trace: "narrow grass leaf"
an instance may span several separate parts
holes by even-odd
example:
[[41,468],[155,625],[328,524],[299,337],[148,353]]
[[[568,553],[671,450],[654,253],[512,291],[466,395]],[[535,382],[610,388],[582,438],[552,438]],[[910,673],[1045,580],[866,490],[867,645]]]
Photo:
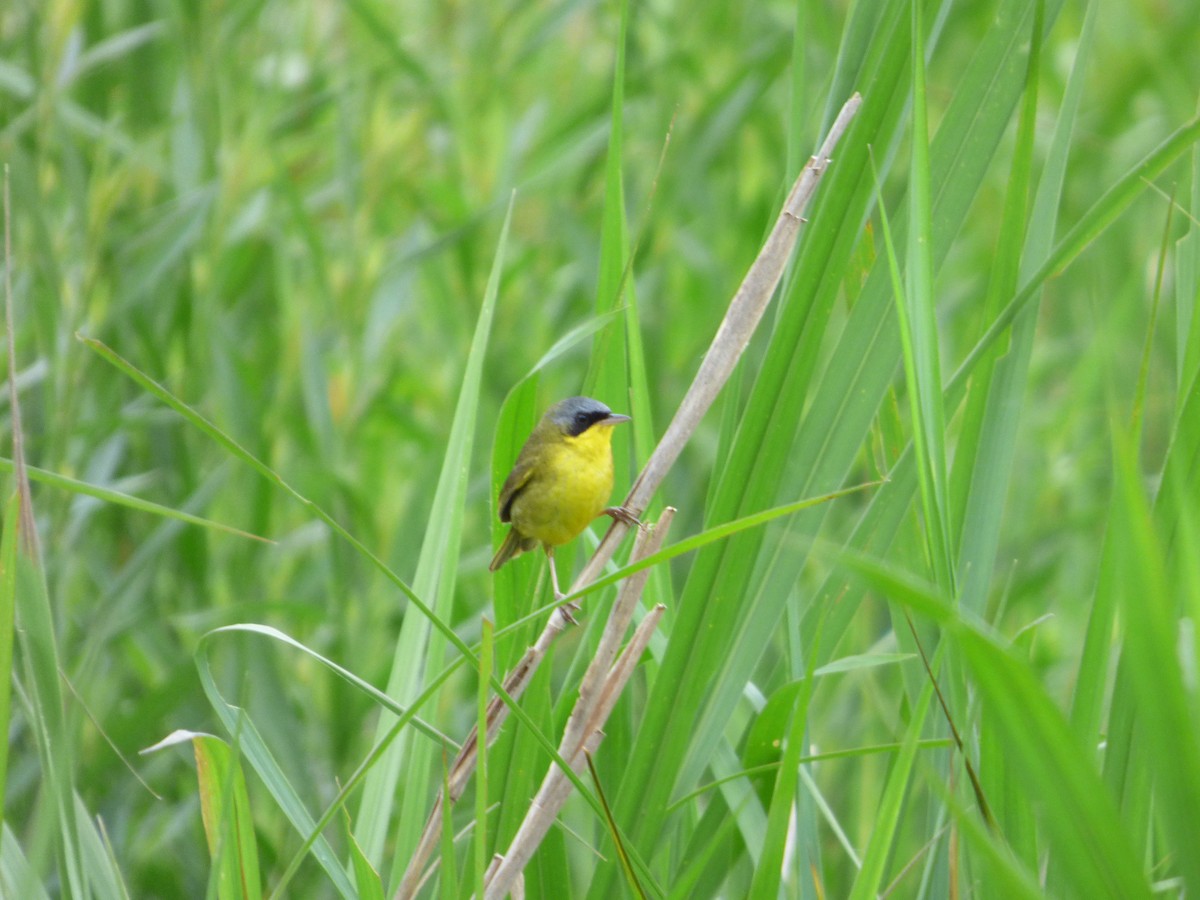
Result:
[[[743,769],[701,786],[677,799],[671,804],[670,811],[674,811],[699,796],[736,779],[752,778],[769,773],[778,767],[778,761]],[[902,743],[887,743],[883,744],[823,752],[800,757],[799,762],[803,765],[831,760],[862,757],[878,754],[897,752],[902,747]],[[955,746],[949,738],[943,739],[923,739],[920,743],[921,749],[943,749]],[[799,682],[794,685],[798,691]]]
[[[512,197],[504,220],[470,349],[428,525],[425,530],[413,586],[419,595],[432,598],[434,618],[440,623],[449,621],[460,554],[462,524],[473,449],[484,358],[491,330],[516,196]],[[426,787],[434,782],[434,750],[427,744],[411,744],[405,732],[367,777],[357,832],[365,853],[373,860],[381,857],[401,772],[405,775],[402,809],[396,830],[391,879],[398,883],[417,841],[431,804]],[[418,695],[428,673],[441,670],[445,652],[444,642],[431,639],[431,622],[426,616],[406,615],[389,674],[387,693],[406,704]],[[394,719],[384,713],[376,727],[376,741],[390,730]],[[451,642],[462,651],[462,640],[456,636]]]
[[[962,604],[977,613],[984,609],[994,567],[1006,497],[1011,478],[1016,439],[1036,321],[1036,307],[1031,307],[1014,325],[1008,358],[995,361],[1004,348],[1000,345],[978,367],[964,408],[961,435],[956,449],[951,501],[958,527],[956,564],[962,587]],[[997,313],[1003,300],[1015,292],[1023,266],[1033,268],[1032,255],[1039,262],[1053,241],[1064,169],[1061,164],[1070,143],[1091,27],[1086,24],[1064,105],[1057,120],[1048,160],[1038,191],[1033,217],[1028,214],[1038,103],[1038,90],[1044,23],[1044,3],[1039,3],[1032,29],[1025,90],[993,264],[983,305],[984,322]],[[1022,264],[1022,245],[1028,251]]]
[[908,198],[909,222],[905,269],[906,283],[904,294],[897,296],[897,304],[907,304],[908,315],[897,314],[901,332],[908,331],[908,340],[902,340],[910,401],[912,406],[914,441],[920,471],[925,473],[922,492],[926,544],[932,567],[940,584],[951,594],[955,594],[955,577],[951,561],[945,443],[945,414],[942,404],[942,383],[933,272],[931,175],[925,79],[925,40],[921,0],[912,0],[912,147]]
[[355,886],[358,893],[359,900],[384,900],[385,896],[383,884],[379,874],[371,865],[354,837],[350,819],[343,806],[344,834],[344,839],[348,847],[354,874]]
[[[13,673],[14,628],[16,612],[18,505],[20,501],[18,495],[13,494],[6,505],[3,520],[3,531],[0,537],[0,673]],[[12,677],[7,675],[0,679],[0,728],[6,734],[10,734]],[[4,821],[4,815],[10,742],[6,740],[0,748],[0,822]]]
[[7,822],[2,825],[3,830],[0,840],[0,895],[28,900],[50,900],[50,896],[40,878],[31,865]]
[[202,818],[218,896],[223,900],[244,900],[261,897],[261,885],[256,838],[244,775],[238,758],[228,743],[212,735],[182,730],[178,730],[143,752],[150,753],[189,742],[195,755]]
[[[1200,740],[1179,658],[1182,591],[1168,579],[1164,544],[1157,531],[1142,487],[1132,440],[1113,430],[1117,440],[1114,514],[1116,565],[1107,575],[1115,580],[1122,607],[1125,638],[1123,653],[1127,656],[1136,698],[1140,741],[1154,778],[1154,803],[1165,846],[1156,855],[1170,857],[1189,894],[1200,890],[1200,857],[1190,851],[1200,844],[1200,822],[1194,812],[1200,804]],[[1199,479],[1192,478],[1192,497]]]
[[[1082,744],[1091,747],[1098,747],[1101,739],[1104,696],[1108,688],[1116,598],[1113,588],[1117,582],[1106,574],[1114,563],[1112,507],[1110,502],[1109,520],[1100,554],[1096,587],[1089,610],[1088,621],[1070,708],[1072,726]],[[1056,128],[1051,157],[1046,169],[1047,176],[1055,170],[1060,183],[1065,171],[1068,139],[1060,133],[1063,123],[1060,118],[1060,127]],[[1072,73],[1063,105],[1064,115],[1069,111],[1072,122],[1078,108],[1082,91],[1082,70],[1078,63]],[[1081,56],[1090,49],[1098,5],[1092,2],[1089,8],[1080,45]],[[1027,254],[1045,255],[1045,250],[1032,241],[1032,229]],[[1038,227],[1041,219],[1035,209],[1033,229]]]
[[[800,773],[800,760],[804,754],[805,744],[804,736],[808,728],[809,705],[812,697],[816,652],[808,654],[808,669],[792,706],[790,720],[780,734],[783,749],[769,804],[767,829],[761,854],[757,861],[751,887],[751,895],[765,897],[778,895],[783,874],[785,851],[789,840]],[[823,620],[811,645],[819,648]]]
[[[1191,170],[1191,193],[1189,209],[1190,231],[1177,243],[1175,288],[1176,324],[1176,383],[1181,388],[1192,383],[1200,373],[1200,148],[1192,153]],[[1182,390],[1176,399],[1183,401]]]
[[[637,572],[724,539],[827,502],[870,488],[877,487],[878,483],[873,482],[798,501],[749,515],[711,528],[670,545],[633,563],[628,564],[608,573],[577,591],[566,596],[555,605],[572,601],[616,583]],[[541,615],[544,611],[538,610],[533,615]]]
[[[398,718],[411,715],[411,711],[402,706],[388,695],[345,668],[284,633],[270,626],[248,623],[240,623],[214,629],[205,636],[205,640],[223,634],[243,633],[263,636],[300,651],[336,674],[340,678],[369,697],[375,702]],[[418,717],[412,715],[409,720],[413,727],[443,747],[453,752],[459,750],[459,745],[452,739]]]
[[1197,462],[1200,458],[1200,371],[1189,385],[1181,385],[1170,441],[1161,471],[1161,483],[1155,498],[1155,515],[1168,546],[1179,546],[1179,532],[1181,520],[1195,511],[1197,492]]
[[[628,231],[622,170],[625,66],[626,43],[629,19],[628,0],[618,0],[618,35],[615,49],[609,143],[606,159],[599,271],[595,309],[601,315],[620,308],[626,291],[625,274],[628,257]],[[593,394],[610,402],[627,395],[628,383],[624,321],[614,320],[610,326],[599,331],[594,339],[589,368],[583,384],[584,393]],[[628,470],[627,459],[618,446],[614,456],[617,471],[623,477]],[[627,485],[622,477],[615,482],[618,495]]]
[[[30,723],[38,748],[42,772],[42,789],[57,828],[56,849],[64,888],[74,896],[88,896],[90,880],[82,857],[75,803],[75,745],[65,713],[60,677],[62,668],[45,581],[36,561],[24,552],[17,552],[15,578],[17,631],[25,676],[24,681],[30,704]],[[21,516],[19,512],[17,517],[5,519],[5,530],[16,530]]]
[[584,749],[584,755],[588,769],[596,789],[596,793],[601,803],[604,813],[605,822],[609,830],[609,836],[616,851],[627,886],[632,894],[640,900],[646,900],[647,895],[635,872],[623,837],[612,816],[611,809],[603,790],[591,753]]
[[78,56],[71,65],[63,68],[58,75],[58,87],[64,88],[92,69],[120,60],[145,45],[162,37],[167,30],[165,21],[154,21],[119,32],[96,43]]
[[81,827],[80,840],[83,857],[95,895],[100,900],[130,900],[130,894],[113,847],[104,829],[103,822],[98,816],[94,819],[80,797],[75,795],[76,815]]
[[[274,543],[269,539],[237,528],[131,495],[127,493],[92,484],[35,467],[26,467],[27,472],[31,481],[40,483],[76,494],[93,498],[150,514],[198,526],[265,543]],[[13,468],[12,460],[0,458],[0,472],[11,472]]]
[[877,815],[859,873],[854,882],[850,895],[851,900],[865,900],[877,897],[882,886],[887,861],[893,853],[896,832],[905,798],[910,788],[913,769],[921,736],[934,694],[932,683],[926,683],[913,710],[900,750],[889,774],[885,791],[879,803]]

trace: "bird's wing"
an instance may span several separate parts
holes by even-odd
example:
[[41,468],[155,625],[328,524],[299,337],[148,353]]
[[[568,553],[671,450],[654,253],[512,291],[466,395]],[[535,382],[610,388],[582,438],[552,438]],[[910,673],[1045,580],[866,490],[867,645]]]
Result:
[[501,489],[498,500],[499,516],[501,522],[510,522],[512,505],[516,498],[528,485],[533,478],[536,468],[536,455],[523,453],[519,457],[513,469],[506,479]]

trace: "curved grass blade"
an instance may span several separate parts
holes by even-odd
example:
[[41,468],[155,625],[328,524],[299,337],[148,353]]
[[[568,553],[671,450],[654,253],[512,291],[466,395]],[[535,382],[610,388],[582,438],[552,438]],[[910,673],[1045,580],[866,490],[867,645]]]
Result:
[[[381,691],[352,672],[277,629],[269,626],[252,623],[239,623],[213,629],[204,636],[205,641],[220,634],[237,633],[247,633],[266,637],[298,650],[310,657],[368,696],[378,704],[398,717],[408,716],[412,713],[386,693]],[[415,728],[449,751],[457,751],[460,747],[454,740],[419,718],[412,716],[410,721]]]
[[[30,480],[67,491],[151,514],[218,531],[264,543],[273,544],[273,540],[231,526],[146,500],[126,493],[95,485],[39,468],[26,466]],[[12,460],[0,458],[0,472],[11,472],[14,467]]]

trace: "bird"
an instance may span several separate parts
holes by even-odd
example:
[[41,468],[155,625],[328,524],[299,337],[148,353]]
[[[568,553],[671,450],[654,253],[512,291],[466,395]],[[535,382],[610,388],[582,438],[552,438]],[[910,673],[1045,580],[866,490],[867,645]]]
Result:
[[497,505],[500,521],[512,526],[488,567],[494,573],[510,559],[541,545],[548,559],[553,592],[557,601],[565,597],[559,586],[554,561],[554,549],[572,540],[594,519],[603,514],[630,525],[642,526],[634,514],[624,507],[608,505],[613,485],[612,432],[615,425],[632,420],[629,416],[615,413],[601,401],[576,395],[556,403],[543,416],[523,446],[512,469],[500,489]]

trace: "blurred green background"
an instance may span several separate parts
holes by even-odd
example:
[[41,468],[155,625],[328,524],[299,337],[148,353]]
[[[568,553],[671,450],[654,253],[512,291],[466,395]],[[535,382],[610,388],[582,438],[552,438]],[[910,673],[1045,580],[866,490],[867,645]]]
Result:
[[[214,890],[193,762],[180,750],[137,755],[179,727],[228,739],[200,685],[193,653],[210,629],[237,622],[268,623],[382,688],[408,606],[404,595],[318,518],[75,338],[97,338],[193,407],[334,518],[411,585],[425,537],[476,324],[510,196],[513,210],[479,391],[447,623],[472,643],[490,610],[493,482],[492,441],[508,394],[563,335],[600,324],[543,368],[504,421],[504,442],[520,441],[536,411],[584,388],[602,367],[633,388],[600,397],[617,411],[644,411],[618,450],[620,491],[671,416],[794,177],[852,87],[872,102],[910,88],[908,37],[871,30],[910,15],[900,3],[630,4],[617,144],[611,122],[623,10],[615,3],[232,2],[15,0],[0,7],[0,157],[11,169],[16,368],[30,465],[267,537],[269,545],[56,487],[35,485],[34,497],[82,821],[99,822],[129,897],[197,897]],[[983,605],[977,609],[1056,708],[1070,709],[1095,593],[1114,577],[1101,563],[1114,483],[1114,440],[1141,428],[1137,488],[1153,497],[1166,453],[1180,426],[1198,281],[1191,154],[1183,154],[1046,285],[1017,408],[1012,460],[987,516],[998,529]],[[1004,244],[1020,246],[1023,227],[1004,224],[1028,54],[1032,3],[927,3],[929,130],[993,120],[997,138],[962,149],[982,166],[978,189],[961,187],[935,162],[931,185],[960,191],[966,212],[938,257],[934,289],[942,374],[947,381],[1000,308],[984,304]],[[789,581],[764,643],[723,649],[705,671],[732,693],[715,729],[739,753],[760,702],[828,658],[881,654],[875,664],[821,681],[809,703],[806,744],[813,752],[901,741],[925,678],[909,644],[877,583],[831,645],[811,650],[810,603],[837,582],[838,562],[826,552]],[[1146,153],[1195,114],[1200,73],[1200,7],[1190,0],[1096,4],[1052,238],[1059,237]],[[658,494],[680,510],[677,538],[719,523],[711,501],[736,434],[756,412],[754,383],[788,317],[802,316],[797,366],[827,373],[847,362],[844,338],[871,272],[886,281],[886,254],[868,168],[854,186],[867,204],[844,225],[813,210],[802,241],[849,227],[822,306],[773,306],[742,367]],[[289,781],[318,815],[372,747],[379,706],[308,658],[246,637],[212,641],[212,668],[231,701],[245,706]],[[767,506],[886,476],[912,432],[900,357],[872,346],[860,363],[882,367],[886,393],[830,395],[834,381],[806,375],[799,406],[808,430],[776,436],[782,470],[807,458],[790,442],[823,438],[819,409],[867,403],[870,429],[844,445],[844,479],[774,483]],[[26,871],[53,896],[66,896],[61,830],[32,725],[37,709],[17,647],[5,806],[4,884]],[[926,780],[971,803],[960,766],[940,743],[913,777],[916,795],[885,859],[895,896],[993,895],[948,846],[958,814]],[[693,896],[760,891],[746,821],[703,796],[663,842],[633,837],[664,891],[683,882],[697,835],[713,835]],[[1032,125],[1030,195],[1041,177],[1079,55],[1088,3],[1048,4]],[[862,872],[825,818],[800,811],[779,887],[784,896],[847,896]],[[812,770],[848,844],[867,850],[892,755],[862,754]],[[532,896],[605,895],[620,881],[603,828],[582,804],[572,810],[608,863],[562,837]],[[860,152],[871,143],[893,229],[908,216],[912,104],[898,95],[893,129],[850,136]],[[264,888],[271,889],[302,839],[248,771]],[[936,582],[921,545],[928,513],[897,499],[898,539],[866,550],[905,574]],[[459,741],[474,722],[474,679],[466,667],[420,715]],[[643,706],[658,703],[652,663],[632,690],[604,770],[619,782],[625,753],[635,760]],[[1023,22],[994,80],[1017,85],[1003,103],[965,73],[1004,21]],[[942,670],[972,748],[988,756],[972,669],[957,661]],[[850,539],[873,494],[837,501],[811,531],[832,545]],[[545,685],[547,723],[578,675],[580,638],[569,636]],[[750,554],[755,591],[770,593],[772,557],[802,552],[780,528]],[[899,83],[855,77],[857,60],[891,52],[905,59]],[[285,896],[338,896],[319,865],[303,863]],[[1171,850],[1142,835],[1146,883],[1176,877]],[[1036,881],[1039,852],[1070,854],[1051,827],[1017,852]],[[653,584],[674,617],[693,556]],[[390,829],[385,853],[370,855],[387,888],[398,878]],[[953,467],[965,417],[947,406],[946,451]],[[630,327],[639,330],[645,357],[607,347]],[[606,251],[601,231],[613,222],[622,195],[626,230]],[[407,788],[431,803],[440,769]],[[636,319],[594,317],[636,297]],[[718,776],[702,762],[680,795]],[[626,258],[637,244],[624,291],[612,295]],[[944,738],[944,720],[933,712],[925,737]],[[345,855],[340,817],[328,838]],[[544,770],[544,754],[509,751]],[[1107,629],[1117,658],[1122,617]],[[1197,585],[1169,580],[1194,601]],[[965,472],[955,491],[988,474]]]

